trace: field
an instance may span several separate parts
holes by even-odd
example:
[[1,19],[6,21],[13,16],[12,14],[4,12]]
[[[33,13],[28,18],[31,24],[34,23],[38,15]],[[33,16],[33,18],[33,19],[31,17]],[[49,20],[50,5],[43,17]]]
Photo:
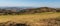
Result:
[[33,14],[29,14],[17,15],[1,15],[0,18],[0,23],[6,22],[9,21],[19,23],[26,23],[31,25],[32,26],[40,26],[41,25],[40,20],[45,19],[53,18],[60,17],[60,13],[56,13],[49,12],[45,13],[39,13]]

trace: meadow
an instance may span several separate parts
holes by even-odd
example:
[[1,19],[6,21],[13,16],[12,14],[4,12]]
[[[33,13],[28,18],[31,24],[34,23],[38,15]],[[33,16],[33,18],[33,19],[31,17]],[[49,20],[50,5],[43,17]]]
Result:
[[41,13],[29,14],[17,15],[0,15],[0,23],[6,22],[9,21],[19,23],[24,23],[28,24],[32,26],[40,26],[44,23],[41,24],[41,22],[40,24],[41,20],[46,19],[55,18],[60,17],[60,13],[47,12],[45,13]]

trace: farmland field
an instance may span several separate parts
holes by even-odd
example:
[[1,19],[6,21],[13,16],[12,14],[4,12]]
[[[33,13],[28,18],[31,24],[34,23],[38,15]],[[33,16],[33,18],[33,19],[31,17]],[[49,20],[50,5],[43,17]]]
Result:
[[29,14],[17,15],[1,15],[0,18],[0,23],[10,21],[19,23],[23,23],[32,24],[32,26],[40,26],[39,23],[40,25],[39,21],[43,19],[47,19],[52,18],[60,17],[60,13],[56,13],[48,12],[46,13],[39,13],[33,14]]

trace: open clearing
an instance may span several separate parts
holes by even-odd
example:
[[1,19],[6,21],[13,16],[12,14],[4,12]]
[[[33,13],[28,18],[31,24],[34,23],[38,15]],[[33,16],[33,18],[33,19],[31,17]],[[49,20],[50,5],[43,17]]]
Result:
[[[39,20],[51,18],[55,18],[60,16],[60,13],[37,13],[35,14],[30,14],[18,15],[1,15],[0,18],[0,23],[3,22],[11,21],[21,23],[29,23],[30,24],[31,23],[36,24],[40,24],[38,23],[39,21]],[[35,25],[35,26],[36,26],[37,25]]]

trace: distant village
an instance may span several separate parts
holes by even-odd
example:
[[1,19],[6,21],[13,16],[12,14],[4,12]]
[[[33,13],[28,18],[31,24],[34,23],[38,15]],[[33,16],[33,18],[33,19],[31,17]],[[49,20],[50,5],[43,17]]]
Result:
[[17,15],[22,14],[29,14],[38,13],[49,12],[60,12],[60,8],[57,8],[45,7],[33,8],[26,8],[22,9],[24,8],[12,7],[7,7],[5,8],[0,8],[0,15],[8,15],[19,14]]

